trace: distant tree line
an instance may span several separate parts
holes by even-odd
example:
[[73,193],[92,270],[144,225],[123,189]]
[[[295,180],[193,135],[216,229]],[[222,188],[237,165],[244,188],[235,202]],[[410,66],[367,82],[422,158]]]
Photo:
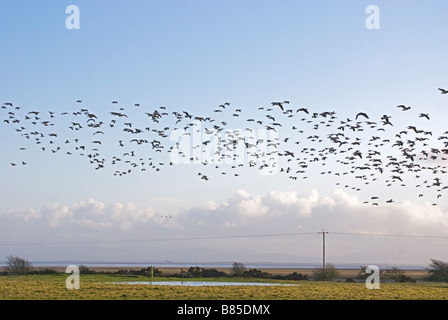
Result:
[[[212,268],[191,267],[185,270],[183,269],[178,273],[164,275],[161,270],[152,266],[138,270],[130,269],[120,269],[116,271],[98,271],[91,269],[84,265],[79,266],[80,274],[111,274],[131,276],[163,277],[196,278],[238,277],[243,278],[292,280],[300,281],[305,280],[328,281],[334,281],[340,278],[340,271],[332,264],[326,264],[325,269],[321,268],[315,268],[311,277],[305,274],[294,272],[284,275],[272,274],[255,268],[247,269],[243,263],[235,261],[229,273]],[[12,275],[53,274],[64,273],[50,268],[40,269],[34,269],[31,262],[22,258],[11,255],[6,258],[6,266],[0,275]],[[448,263],[437,259],[431,259],[428,268],[425,268],[429,275],[423,280],[437,282],[448,282]],[[396,282],[415,282],[415,280],[405,274],[405,271],[398,268],[392,267],[392,268],[381,270],[380,275],[381,279],[385,279]],[[357,276],[352,278],[346,278],[346,282],[364,281],[372,274],[366,272],[366,266],[360,268]]]
[[[383,270],[380,271],[380,275],[381,279],[391,280],[391,281],[403,283],[404,282],[414,282],[416,281],[412,278],[406,275],[404,270],[394,267],[391,268]],[[361,280],[365,280],[372,274],[370,273],[366,273],[366,266],[362,266],[364,267],[361,267],[359,272],[357,278]]]
[[209,269],[205,268],[202,268],[198,266],[190,268],[186,270],[181,269],[180,273],[175,274],[171,277],[190,278],[196,278],[237,277],[246,278],[269,279],[299,280],[309,280],[307,275],[295,272],[287,275],[272,275],[271,273],[265,272],[256,268],[248,269],[243,264],[239,262],[235,262],[232,268],[230,274],[213,268]]

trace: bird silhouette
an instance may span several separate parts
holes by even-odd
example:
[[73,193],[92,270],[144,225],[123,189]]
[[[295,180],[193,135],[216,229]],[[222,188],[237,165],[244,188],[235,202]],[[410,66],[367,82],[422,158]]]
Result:
[[284,108],[282,103],[280,102],[273,102],[271,104],[274,106],[276,106],[280,107],[281,110],[284,111]]
[[[12,102],[3,104],[0,110],[1,123],[23,138],[27,145],[20,145],[20,152],[30,152],[32,143],[38,145],[38,150],[52,154],[61,151],[65,156],[80,155],[97,171],[110,166],[115,166],[114,176],[121,177],[139,172],[143,174],[162,172],[165,165],[173,165],[173,161],[165,162],[166,156],[177,152],[182,158],[206,166],[218,164],[208,159],[204,151],[214,144],[215,157],[221,161],[232,160],[234,164],[225,171],[221,165],[216,166],[219,176],[238,177],[244,174],[237,169],[245,166],[254,170],[274,170],[290,181],[299,181],[314,177],[306,173],[317,167],[333,166],[332,170],[321,170],[321,175],[335,176],[337,186],[344,187],[355,192],[377,186],[382,182],[387,187],[405,187],[404,178],[408,181],[408,174],[419,173],[413,178],[418,188],[427,187],[430,191],[418,194],[418,199],[434,194],[434,198],[441,199],[448,186],[443,185],[443,177],[448,171],[444,161],[448,160],[448,131],[438,134],[429,123],[429,128],[410,126],[394,128],[391,120],[394,114],[382,116],[378,119],[372,119],[364,112],[356,113],[355,119],[344,117],[332,110],[313,110],[309,108],[287,109],[288,100],[269,103],[280,109],[260,107],[253,111],[243,108],[232,108],[228,102],[209,109],[213,116],[191,112],[187,110],[169,110],[163,106],[149,110],[135,109],[130,114],[123,110],[94,114],[86,108],[59,113],[14,107]],[[177,130],[184,136],[202,135],[203,139],[191,147],[197,154],[191,155],[181,150],[179,143],[170,140],[170,133]],[[247,126],[243,133],[227,129],[241,116],[245,116]],[[11,159],[10,165],[16,170],[29,163],[22,160]],[[276,134],[275,138],[256,138],[257,129],[263,129],[268,134]],[[213,173],[199,175],[203,181],[213,182]],[[111,143],[121,151],[106,148],[106,141],[117,138]],[[417,115],[431,122],[429,114],[421,112]],[[404,112],[412,108],[403,104],[396,107]],[[102,138],[95,140],[87,139],[92,136]],[[142,117],[151,124],[141,123]],[[430,160],[438,165],[429,165]],[[53,125],[56,131],[49,131]],[[371,205],[380,205],[378,201]],[[360,121],[362,116],[366,121]]]
[[404,111],[407,111],[411,109],[411,108],[409,105],[408,107],[404,105],[398,105],[397,108],[401,108],[403,112]]
[[356,116],[355,120],[356,119],[357,120],[359,116],[362,116],[368,119],[369,119],[368,115],[367,114],[363,112],[359,112]]

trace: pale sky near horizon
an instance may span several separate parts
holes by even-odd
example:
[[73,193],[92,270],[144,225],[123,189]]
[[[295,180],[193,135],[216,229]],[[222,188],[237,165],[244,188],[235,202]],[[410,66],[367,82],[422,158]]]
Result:
[[[285,124],[303,126],[306,135],[319,134],[325,137],[329,131],[307,127],[300,119],[296,109],[306,107],[312,112],[335,111],[339,122],[365,111],[375,122],[384,114],[391,115],[395,126],[381,136],[384,140],[412,125],[432,131],[434,141],[448,129],[445,122],[448,95],[441,95],[438,88],[448,89],[446,54],[447,1],[253,1],[40,1],[6,1],[0,2],[0,67],[3,79],[0,85],[1,103],[10,102],[22,109],[0,109],[2,122],[13,111],[28,131],[42,129],[22,120],[32,110],[49,117],[49,111],[54,112],[56,125],[44,132],[58,132],[56,142],[65,148],[73,147],[77,132],[68,129],[73,113],[84,107],[109,124],[111,112],[123,108],[135,126],[144,114],[164,106],[171,117],[173,111],[220,118],[232,129],[245,129],[248,118],[265,118],[259,107],[271,108],[271,102],[288,100],[296,118],[282,117],[278,109],[274,111],[284,126],[277,130],[281,141],[290,134]],[[285,262],[318,259],[321,253],[319,236],[291,236],[227,239],[209,239],[216,236],[280,234],[316,232],[324,228],[330,232],[398,234],[448,237],[448,203],[443,195],[433,207],[434,197],[420,199],[411,175],[407,176],[407,188],[387,188],[380,182],[356,191],[343,185],[360,185],[350,175],[339,186],[336,177],[319,173],[341,168],[340,164],[329,162],[326,167],[309,168],[308,179],[291,180],[286,174],[261,175],[254,170],[240,169],[240,177],[233,176],[230,164],[216,170],[196,164],[164,166],[160,172],[148,171],[117,177],[109,161],[103,170],[95,170],[86,157],[43,151],[19,134],[15,126],[1,122],[0,178],[0,257],[12,254],[23,255],[33,260],[185,260],[189,258],[199,261],[238,259]],[[442,248],[446,247],[447,238],[354,237],[335,234],[328,248],[329,258],[340,262],[399,263],[425,264],[432,258],[448,259]],[[107,132],[102,138],[105,157],[124,154],[115,143],[123,134]],[[66,29],[66,9],[70,4],[79,7],[80,29]],[[379,9],[380,29],[366,29],[366,7],[373,4]],[[362,204],[373,195],[383,199],[380,207]],[[224,102],[229,102],[232,113],[213,113]],[[203,237],[209,240],[159,241],[165,239]],[[377,132],[353,133],[366,141]],[[412,106],[409,112],[401,112],[396,105]],[[418,117],[419,113],[429,113],[431,121]],[[241,109],[241,118],[231,117],[236,109]],[[197,172],[209,175],[210,180],[204,181]],[[80,139],[98,139],[88,136],[83,130]],[[171,128],[166,133],[172,133],[173,122],[161,123]],[[296,157],[304,143],[295,147]],[[27,165],[10,166],[23,160]],[[383,203],[393,197],[394,204]]]

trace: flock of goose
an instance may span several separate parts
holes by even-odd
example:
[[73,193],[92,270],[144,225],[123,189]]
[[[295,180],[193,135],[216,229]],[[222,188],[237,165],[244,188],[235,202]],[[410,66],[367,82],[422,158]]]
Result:
[[[151,170],[157,172],[168,166],[176,165],[181,158],[181,163],[196,163],[225,175],[241,176],[240,168],[247,167],[270,173],[280,173],[293,180],[302,180],[318,174],[348,179],[349,183],[336,182],[341,186],[359,191],[367,184],[384,183],[386,187],[396,186],[418,188],[420,197],[424,197],[430,189],[434,206],[441,197],[448,186],[443,183],[443,175],[448,172],[446,165],[448,158],[448,132],[438,133],[422,128],[432,120],[428,113],[415,112],[411,106],[401,105],[394,107],[389,115],[385,114],[375,120],[365,112],[359,112],[351,118],[339,118],[335,111],[313,112],[310,108],[301,106],[293,107],[290,101],[274,101],[267,107],[258,107],[258,117],[245,118],[242,108],[234,108],[228,101],[211,110],[215,116],[199,116],[186,111],[169,111],[164,106],[148,111],[137,102],[126,109],[117,101],[112,101],[113,111],[93,113],[86,108],[82,100],[76,100],[76,111],[57,113],[53,111],[27,110],[10,102],[3,103],[0,110],[1,122],[23,138],[23,145],[19,146],[20,153],[33,148],[45,153],[83,156],[97,171],[111,165],[115,167],[114,176],[120,176]],[[418,123],[401,128],[394,124],[395,117],[394,112],[409,114]],[[197,172],[198,177],[205,181],[211,179],[208,168]],[[29,161],[22,159],[9,163],[14,167],[27,166]],[[364,203],[379,206],[379,196],[373,195]],[[330,163],[331,170],[316,171],[318,167],[325,168]],[[383,203],[394,203],[394,198],[389,198]],[[439,88],[441,94],[448,94],[448,90]],[[244,129],[229,129],[233,125]]]

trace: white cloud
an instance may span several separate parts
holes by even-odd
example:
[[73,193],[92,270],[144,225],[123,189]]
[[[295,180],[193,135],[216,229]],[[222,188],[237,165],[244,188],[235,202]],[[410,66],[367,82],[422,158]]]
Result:
[[57,227],[61,225],[63,223],[70,220],[73,216],[73,212],[65,205],[61,206],[60,204],[54,203],[47,208],[43,208],[42,210],[47,217],[49,226],[52,227]]
[[23,212],[17,211],[8,211],[4,213],[4,216],[8,217],[8,216],[13,219],[21,220],[25,222],[31,222],[40,218],[42,216],[33,209],[30,209]]
[[[92,199],[68,205],[55,203],[43,208],[39,211],[32,209],[23,212],[13,211],[0,213],[1,220],[0,230],[4,237],[15,235],[22,233],[23,238],[39,239],[44,235],[57,238],[78,237],[100,239],[137,239],[141,240],[175,238],[214,237],[240,235],[292,233],[299,232],[317,232],[323,228],[333,234],[334,242],[347,241],[334,249],[333,254],[365,256],[365,246],[378,240],[369,237],[355,238],[335,238],[337,233],[371,233],[421,235],[448,235],[448,214],[442,207],[429,204],[418,204],[408,201],[377,206],[365,204],[355,196],[349,194],[345,191],[337,189],[330,195],[320,195],[315,189],[299,194],[295,191],[287,192],[272,191],[264,195],[252,195],[244,190],[239,190],[222,203],[206,201],[196,207],[192,207],[167,214],[150,207],[140,207],[132,203],[123,203],[117,202],[108,204]],[[244,245],[254,251],[283,253],[300,252],[314,252],[318,256],[320,251],[308,246],[298,248],[298,243],[289,238],[278,237],[259,239],[245,238]],[[401,244],[400,248],[407,247],[406,239],[389,238],[391,246],[381,250],[375,247],[378,255],[385,254],[384,260],[398,258],[397,254],[389,252],[393,246]],[[225,242],[213,240],[201,243],[202,247],[217,250],[233,250]],[[424,247],[418,253],[412,252],[415,259],[428,255]],[[165,242],[166,247],[177,248],[179,243]],[[407,251],[416,250],[415,246]],[[13,232],[9,226],[15,227]]]
[[155,211],[151,207],[142,209],[136,207],[134,203],[129,203],[125,205],[119,204],[113,204],[111,209],[107,208],[106,213],[110,210],[112,211],[110,218],[112,220],[111,223],[118,223],[120,230],[125,231],[131,230],[134,225],[148,222],[153,221]]
[[294,228],[319,230],[323,227],[334,229],[338,231],[355,232],[364,231],[397,233],[422,232],[447,234],[448,216],[441,207],[428,204],[416,204],[408,201],[380,206],[364,205],[359,199],[337,188],[331,196],[320,196],[316,190],[310,190],[300,195],[295,192],[284,192],[272,191],[265,195],[251,195],[244,190],[239,190],[226,201],[219,204],[212,201],[207,201],[198,206],[171,213],[169,219],[151,207],[139,207],[132,203],[116,203],[107,204],[93,199],[68,205],[54,203],[37,211],[33,209],[21,212],[17,211],[8,211],[1,214],[4,220],[19,222],[23,221],[35,223],[53,228],[75,225],[86,228],[131,230],[146,225],[154,227],[162,224],[166,225],[167,219],[194,232],[195,226],[218,226],[222,225],[249,229],[253,226],[264,227],[264,232],[280,227],[288,229]]
[[295,192],[283,192],[271,191],[268,195],[264,197],[264,202],[268,203],[270,207],[271,211],[275,210],[279,213],[284,213],[295,214],[301,216],[307,216],[311,214],[313,208],[318,204],[319,196],[316,190],[311,190],[302,195],[299,195]]

